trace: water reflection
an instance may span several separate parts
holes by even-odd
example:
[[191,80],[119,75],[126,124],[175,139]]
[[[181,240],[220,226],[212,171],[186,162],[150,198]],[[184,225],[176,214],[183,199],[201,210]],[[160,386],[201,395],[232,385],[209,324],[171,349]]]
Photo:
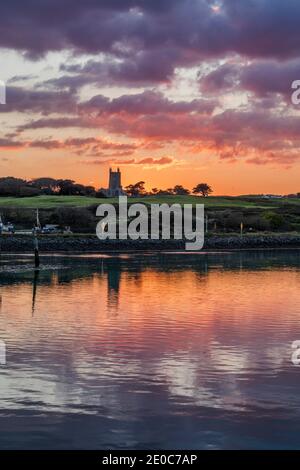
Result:
[[271,448],[300,447],[300,400],[298,392],[300,369],[291,365],[291,343],[300,337],[300,308],[299,283],[300,251],[287,251],[220,253],[196,255],[144,254],[108,257],[43,256],[41,272],[33,271],[31,259],[25,256],[2,257],[0,273],[2,308],[0,319],[0,338],[7,343],[7,367],[0,369],[0,448]]
[[33,285],[32,302],[32,315],[34,315],[35,305],[37,289],[38,280],[39,276],[39,269],[35,269],[34,272]]

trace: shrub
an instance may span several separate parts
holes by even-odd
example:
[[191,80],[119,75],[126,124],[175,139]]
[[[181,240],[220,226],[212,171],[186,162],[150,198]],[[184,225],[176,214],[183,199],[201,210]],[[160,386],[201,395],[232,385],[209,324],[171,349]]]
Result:
[[268,212],[264,214],[264,218],[269,222],[271,229],[277,230],[283,227],[285,223],[285,220],[283,216],[274,212]]

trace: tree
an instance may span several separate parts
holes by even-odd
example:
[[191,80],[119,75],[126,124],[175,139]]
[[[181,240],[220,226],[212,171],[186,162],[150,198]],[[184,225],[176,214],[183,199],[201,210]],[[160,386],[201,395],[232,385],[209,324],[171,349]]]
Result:
[[192,193],[197,195],[201,194],[204,197],[208,197],[213,191],[211,187],[208,184],[204,183],[200,183],[194,188],[193,189]]
[[104,189],[100,189],[96,192],[95,197],[97,198],[104,199],[108,198],[106,191]]
[[182,186],[183,185],[176,185],[173,189],[173,194],[176,195],[189,195],[190,193],[190,191]]
[[96,195],[96,191],[95,187],[91,186],[84,186],[84,191],[86,196],[90,196],[91,197]]
[[[59,189],[59,195],[85,196],[90,193],[90,187],[87,187],[83,185],[75,183],[73,180],[69,180],[67,179],[65,180],[58,180],[57,182]],[[95,191],[94,188],[92,188],[94,195]]]
[[92,186],[87,186],[75,183],[73,180],[65,179],[67,180],[61,179],[57,180],[50,177],[46,177],[38,178],[28,181],[19,178],[9,177],[2,177],[0,180],[0,196],[26,197],[35,196],[42,194],[49,195],[58,195],[95,196],[96,192],[95,188]]
[[153,188],[152,187],[151,192],[150,194],[155,196],[156,195],[159,193],[159,189],[157,188]]
[[58,181],[56,179],[48,177],[43,177],[34,179],[28,183],[33,187],[41,190],[43,194],[51,195],[53,194],[57,194],[59,191]]
[[75,182],[72,180],[67,179],[65,180],[61,179],[56,181],[59,188],[59,195],[74,195],[74,188]]
[[164,189],[159,189],[157,193],[156,192],[156,196],[166,196],[173,195],[173,189],[168,189],[162,190]]
[[167,195],[173,195],[174,194],[173,189],[174,188],[166,188],[168,189],[164,190],[164,193]]
[[132,197],[136,197],[143,196],[146,194],[145,187],[144,188],[145,182],[143,181],[141,181],[135,184],[132,184],[126,187],[125,189],[128,195]]
[[271,229],[277,230],[284,226],[285,221],[283,216],[274,212],[267,212],[266,214],[265,212],[264,218],[269,222]]
[[38,189],[32,190],[27,181],[19,178],[9,177],[2,177],[0,180],[0,196],[4,196],[21,197],[25,195],[29,195],[31,196],[39,194],[40,192]]

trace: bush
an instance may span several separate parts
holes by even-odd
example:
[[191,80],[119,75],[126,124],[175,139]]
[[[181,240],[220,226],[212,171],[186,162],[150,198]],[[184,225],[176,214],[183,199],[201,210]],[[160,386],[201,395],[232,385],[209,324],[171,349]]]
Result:
[[264,214],[264,218],[269,222],[270,226],[270,228],[276,230],[282,228],[285,224],[285,220],[283,216],[274,212],[268,212]]
[[27,186],[25,186],[20,188],[19,195],[21,197],[33,197],[37,196],[41,194],[41,192],[39,189]]
[[94,232],[96,229],[96,220],[92,213],[86,208],[61,207],[63,208],[58,208],[53,211],[50,218],[51,222],[50,223],[56,224],[62,226],[60,227],[70,226],[72,231],[89,232]]

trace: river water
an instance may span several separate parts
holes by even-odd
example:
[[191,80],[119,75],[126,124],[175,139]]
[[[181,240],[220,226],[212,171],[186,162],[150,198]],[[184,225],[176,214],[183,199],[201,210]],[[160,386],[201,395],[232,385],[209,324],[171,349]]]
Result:
[[292,343],[300,338],[300,250],[186,254],[178,254],[80,255],[52,255],[42,257],[40,273],[34,272],[31,257],[24,255],[2,255],[0,263],[0,334],[2,363],[6,352],[6,363],[0,366],[0,449],[265,449],[300,448],[300,368],[291,363]]

